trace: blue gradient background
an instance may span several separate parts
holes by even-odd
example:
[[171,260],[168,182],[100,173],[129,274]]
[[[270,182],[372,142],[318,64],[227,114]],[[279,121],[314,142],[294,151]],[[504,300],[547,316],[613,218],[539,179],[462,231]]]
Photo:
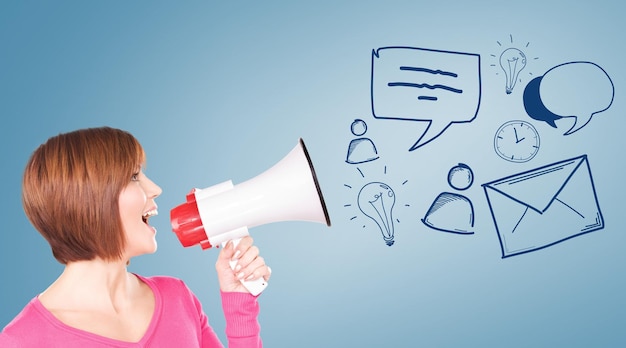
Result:
[[[622,346],[626,344],[626,263],[624,221],[623,130],[625,126],[622,84],[626,79],[623,59],[624,7],[614,1],[532,1],[515,4],[508,2],[342,1],[292,2],[122,1],[5,1],[0,4],[0,112],[3,121],[0,148],[2,156],[0,262],[0,326],[6,325],[32,297],[46,288],[62,271],[45,242],[27,221],[20,205],[21,172],[30,153],[50,136],[77,128],[106,125],[127,129],[138,137],[148,153],[147,174],[165,190],[158,200],[161,215],[152,220],[158,229],[159,252],[134,259],[129,270],[145,275],[166,274],[182,278],[200,298],[212,324],[224,341],[224,326],[214,268],[216,250],[183,249],[169,227],[169,209],[182,202],[191,187],[205,187],[231,178],[236,183],[249,179],[279,161],[303,136],[312,155],[334,226],[289,221],[255,228],[251,232],[274,273],[268,289],[260,296],[262,333],[266,347],[417,347],[555,347]],[[480,183],[585,153],[589,156],[606,228],[534,253],[503,259]],[[396,45],[480,53],[484,96],[476,120],[468,125],[453,125],[434,143],[411,153],[407,151],[424,128],[421,123],[372,119],[369,98],[371,49]],[[596,116],[582,131],[567,137],[544,124],[535,123],[542,136],[542,149],[531,163],[519,165],[502,161],[492,152],[493,133],[506,120],[526,117],[519,101],[523,85],[509,98],[504,93],[503,76],[491,65],[511,34],[515,43],[530,43],[525,53],[534,59],[525,72],[538,76],[559,63],[584,59],[601,65],[615,82],[616,94],[612,108]],[[446,172],[459,161],[471,165],[476,177],[473,186],[463,193],[473,201],[476,212],[476,235],[460,237],[427,229],[419,220],[439,192],[447,189]],[[357,187],[370,178],[393,184],[408,182],[397,195],[404,203],[397,208],[396,245],[387,248],[375,228],[345,204],[353,203],[356,193],[343,185]],[[368,136],[375,140],[382,159],[362,168],[365,178],[344,161],[354,118],[368,121]]]

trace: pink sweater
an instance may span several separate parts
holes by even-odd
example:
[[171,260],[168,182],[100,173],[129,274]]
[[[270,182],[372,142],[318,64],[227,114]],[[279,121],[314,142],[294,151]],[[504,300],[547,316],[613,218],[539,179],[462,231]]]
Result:
[[[6,348],[15,347],[25,348],[32,347],[96,348],[103,347],[185,347],[224,347],[211,327],[198,299],[182,281],[176,278],[160,277],[139,278],[151,287],[155,296],[155,308],[152,320],[145,334],[139,342],[133,343],[120,341],[104,337],[67,326],[54,317],[41,303],[37,298],[32,299],[19,314],[0,332],[0,347]],[[260,335],[260,326],[257,320],[259,309],[256,297],[246,293],[222,293],[222,304],[226,321],[226,332],[229,347],[263,347]]]

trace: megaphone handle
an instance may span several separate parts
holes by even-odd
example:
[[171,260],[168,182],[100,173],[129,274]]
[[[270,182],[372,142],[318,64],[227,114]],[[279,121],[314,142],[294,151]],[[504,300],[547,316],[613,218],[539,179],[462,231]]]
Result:
[[[242,284],[252,295],[257,296],[268,286],[268,282],[262,277],[254,280],[239,280]],[[236,238],[232,240],[233,244],[233,248],[237,246],[241,240],[241,238]],[[231,269],[235,270],[236,264],[237,266],[237,261],[231,261],[229,262]],[[223,242],[221,247],[225,247],[227,242]]]

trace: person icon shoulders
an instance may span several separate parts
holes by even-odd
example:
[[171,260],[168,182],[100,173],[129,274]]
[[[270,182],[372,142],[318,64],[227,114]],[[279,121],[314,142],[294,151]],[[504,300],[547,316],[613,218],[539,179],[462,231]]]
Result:
[[367,132],[367,125],[365,121],[361,119],[355,119],[351,125],[351,130],[354,135],[358,137],[352,140],[349,145],[346,157],[346,163],[353,164],[357,164],[369,162],[376,160],[379,158],[378,152],[374,143],[370,138],[362,136]]

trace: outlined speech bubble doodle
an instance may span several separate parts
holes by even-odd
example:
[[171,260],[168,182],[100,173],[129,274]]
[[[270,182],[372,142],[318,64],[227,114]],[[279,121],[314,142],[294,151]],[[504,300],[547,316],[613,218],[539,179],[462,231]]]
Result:
[[574,124],[562,135],[569,135],[581,129],[587,125],[595,114],[605,111],[612,105],[615,93],[613,81],[602,67],[592,62],[584,61],[574,61],[558,65],[550,69],[542,76],[537,77],[530,81],[524,91],[523,100],[526,111],[529,116],[536,120],[544,121],[554,128],[558,128],[555,121],[564,118],[574,118]]
[[372,50],[371,81],[371,104],[373,116],[379,119],[390,119],[428,122],[428,127],[408,151],[412,151],[427,144],[442,134],[451,124],[472,122],[478,113],[481,97],[480,55],[476,54],[411,47],[391,46]]

